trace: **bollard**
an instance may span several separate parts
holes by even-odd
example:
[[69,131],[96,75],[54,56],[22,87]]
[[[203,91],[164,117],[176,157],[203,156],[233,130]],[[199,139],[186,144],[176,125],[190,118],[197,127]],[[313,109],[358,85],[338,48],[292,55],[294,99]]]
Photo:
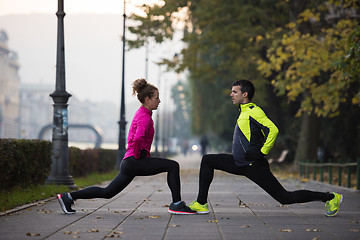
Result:
[[357,165],[356,169],[357,168],[356,172],[357,184],[357,190],[360,190],[360,158],[358,158],[357,161]]
[[[347,169],[347,187],[350,188],[351,188],[351,166],[348,166]],[[347,162],[350,163],[351,163],[351,161],[349,158]]]
[[309,180],[310,171],[310,169],[309,162],[310,162],[308,158],[307,163],[307,171],[306,176]]
[[338,166],[338,186],[341,186],[342,176],[342,167],[340,166]]
[[[329,169],[329,184],[332,184],[332,167],[330,164]],[[329,163],[331,164],[331,159],[329,159]]]
[[324,166],[321,166],[320,169],[320,181],[323,182],[323,174]]

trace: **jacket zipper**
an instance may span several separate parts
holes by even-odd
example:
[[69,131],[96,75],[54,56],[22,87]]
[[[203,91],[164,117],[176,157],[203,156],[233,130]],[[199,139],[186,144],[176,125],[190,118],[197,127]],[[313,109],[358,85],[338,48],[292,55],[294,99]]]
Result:
[[238,137],[239,139],[239,141],[245,153],[247,153],[247,152],[242,143],[240,136]]

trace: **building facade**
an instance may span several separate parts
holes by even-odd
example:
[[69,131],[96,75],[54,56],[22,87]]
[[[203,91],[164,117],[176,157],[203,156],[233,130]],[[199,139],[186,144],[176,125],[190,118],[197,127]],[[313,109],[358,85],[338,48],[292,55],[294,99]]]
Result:
[[[53,108],[52,107],[53,102],[49,94],[53,91],[54,87],[49,85],[41,84],[21,84],[20,87],[20,134],[19,138],[32,139],[37,139],[41,129],[48,124],[52,123]],[[46,137],[47,140],[51,140],[51,131]]]
[[7,44],[8,40],[8,36],[4,30],[0,30],[0,138],[18,138],[20,133],[19,129],[20,123],[19,93],[20,79],[18,72],[19,68],[18,59],[16,52],[10,50]]

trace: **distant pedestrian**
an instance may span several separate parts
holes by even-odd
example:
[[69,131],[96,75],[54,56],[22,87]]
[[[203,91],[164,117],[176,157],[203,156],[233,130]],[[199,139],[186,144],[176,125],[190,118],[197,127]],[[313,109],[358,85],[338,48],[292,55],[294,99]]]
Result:
[[104,198],[111,198],[123,190],[133,180],[135,176],[146,176],[158,174],[163,172],[167,172],[167,182],[172,194],[172,202],[167,212],[174,214],[196,214],[196,211],[191,210],[181,199],[180,188],[181,188],[179,170],[179,165],[176,161],[160,158],[150,157],[150,149],[154,135],[154,127],[152,117],[152,111],[157,109],[160,102],[158,89],[154,86],[150,84],[144,79],[138,79],[133,82],[133,95],[137,94],[138,99],[142,105],[137,111],[134,116],[131,124],[128,136],[128,146],[124,158],[121,163],[119,173],[106,188],[96,186],[88,187],[81,190],[68,193],[58,194],[57,197],[62,208],[66,214],[72,214],[76,212],[71,207],[75,200],[81,199]]
[[234,131],[232,154],[211,154],[203,156],[201,163],[199,178],[199,190],[197,199],[188,206],[199,213],[208,213],[209,211],[207,200],[209,188],[214,176],[214,170],[221,170],[233,174],[245,176],[254,182],[262,188],[275,199],[282,204],[303,203],[313,201],[320,201],[325,202],[325,216],[334,216],[338,213],[339,207],[343,199],[343,195],[335,193],[317,192],[307,190],[287,191],[283,187],[274,176],[270,170],[268,161],[265,157],[273,146],[278,133],[278,129],[275,125],[258,106],[251,102],[256,89],[250,80],[238,80],[233,83],[231,95],[233,104],[239,106],[240,112]]
[[183,155],[186,156],[189,149],[189,143],[187,139],[183,139],[181,148],[182,150]]
[[206,135],[203,135],[200,141],[201,149],[202,156],[203,154],[204,156],[207,152],[207,148],[209,144],[209,143],[208,139]]

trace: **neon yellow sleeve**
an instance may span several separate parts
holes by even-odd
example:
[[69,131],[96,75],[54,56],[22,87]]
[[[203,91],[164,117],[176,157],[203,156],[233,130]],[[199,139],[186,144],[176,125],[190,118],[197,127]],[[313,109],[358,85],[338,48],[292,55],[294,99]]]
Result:
[[267,155],[272,148],[274,144],[279,131],[275,124],[269,119],[263,111],[263,110],[258,107],[257,107],[256,111],[252,111],[251,116],[253,118],[258,122],[263,134],[264,134],[265,139],[264,144],[261,149],[261,152],[266,155]]

